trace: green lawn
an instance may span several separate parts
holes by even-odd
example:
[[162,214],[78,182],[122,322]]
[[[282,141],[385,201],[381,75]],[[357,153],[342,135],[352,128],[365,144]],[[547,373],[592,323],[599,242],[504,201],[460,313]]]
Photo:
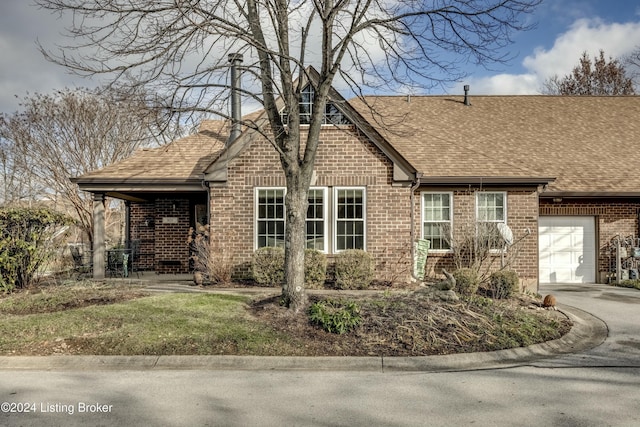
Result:
[[[466,297],[455,303],[447,303],[411,293],[401,292],[370,296],[354,295],[344,304],[358,308],[354,312],[360,317],[355,328],[342,334],[328,333],[312,323],[305,313],[294,315],[279,305],[277,297],[261,298],[253,302],[246,296],[208,293],[181,293],[151,294],[143,288],[128,284],[74,282],[70,284],[45,286],[0,297],[0,355],[42,355],[65,354],[102,355],[198,355],[319,356],[324,355],[367,356],[375,355],[402,356],[487,351],[523,346],[558,338],[569,330],[570,322],[558,313],[538,309],[523,296],[507,301],[494,301],[480,296]],[[333,320],[344,321],[341,311]]]
[[[273,345],[286,346],[289,340],[270,330],[264,325],[250,319],[246,313],[247,298],[240,296],[209,294],[168,294],[145,296],[136,295],[135,299],[110,304],[108,298],[92,296],[82,288],[70,288],[59,292],[46,292],[0,299],[0,354],[54,354],[59,353],[117,355],[215,354],[271,354]],[[104,294],[116,298],[119,290],[91,289],[94,294]],[[29,312],[37,312],[30,314],[13,314]]]

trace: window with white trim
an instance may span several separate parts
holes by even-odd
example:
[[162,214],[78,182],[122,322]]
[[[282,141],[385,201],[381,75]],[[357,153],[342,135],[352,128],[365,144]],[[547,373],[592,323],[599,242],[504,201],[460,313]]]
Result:
[[[313,105],[315,98],[315,89],[310,85],[306,85],[301,92],[301,99],[299,104],[300,120],[300,124],[305,125],[310,124],[312,112],[313,112]],[[328,101],[325,106],[325,111],[322,117],[322,124],[328,124],[339,125],[350,124],[349,120],[341,112],[333,103]],[[284,109],[281,113],[284,123],[288,124],[288,114]]]
[[365,220],[366,203],[365,188],[335,188],[335,194],[334,207],[335,213],[334,226],[334,246],[336,251],[340,251],[350,249],[360,249],[364,250],[366,247],[365,231],[366,227]]
[[450,250],[450,235],[452,228],[452,213],[453,193],[438,193],[424,192],[422,195],[422,238],[430,241],[430,250]]
[[[286,188],[257,188],[256,193],[256,248],[267,247],[284,247],[285,235],[285,200]],[[327,242],[326,223],[327,219],[326,188],[310,188],[308,195],[308,202],[306,226],[306,247],[326,252]]]
[[486,235],[491,249],[501,249],[503,242],[497,224],[502,223],[506,224],[507,202],[507,196],[506,192],[478,192],[476,195],[476,217],[478,229],[478,233]]
[[306,220],[306,247],[309,249],[315,249],[324,252],[326,251],[326,189],[318,188],[311,188],[308,194],[308,204]]
[[257,248],[266,247],[284,247],[285,229],[285,189],[281,188],[272,188],[268,189],[256,189],[256,244]]

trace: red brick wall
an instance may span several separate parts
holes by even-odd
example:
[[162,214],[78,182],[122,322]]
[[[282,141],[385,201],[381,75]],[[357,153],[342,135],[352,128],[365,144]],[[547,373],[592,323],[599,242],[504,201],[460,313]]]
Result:
[[640,210],[640,202],[619,199],[593,200],[569,200],[565,199],[560,204],[548,199],[540,199],[540,215],[569,216],[573,215],[586,216],[594,216],[596,220],[596,244],[598,248],[598,274],[597,281],[606,282],[606,276],[610,269],[610,265],[614,262],[609,252],[609,243],[618,235],[625,237],[631,235],[638,237],[638,221]]
[[156,272],[161,273],[169,273],[176,274],[189,272],[189,252],[187,242],[187,238],[190,225],[189,216],[189,199],[156,199],[155,206],[156,213],[155,232],[155,258]]
[[[476,219],[476,191],[507,191],[507,224],[511,229],[516,240],[522,238],[518,243],[508,250],[505,259],[511,262],[510,268],[517,272],[523,286],[535,290],[537,286],[538,274],[538,194],[536,188],[523,188],[519,189],[501,188],[483,188],[466,186],[463,190],[459,187],[422,187],[416,193],[416,207],[415,216],[417,237],[421,237],[422,230],[421,217],[421,210],[422,206],[420,192],[424,191],[441,192],[453,192],[453,215],[454,233],[471,233]],[[451,272],[455,270],[453,255],[449,253],[431,251],[427,259],[426,274],[433,278],[441,276],[443,267]],[[493,262],[488,271],[501,267],[500,252],[496,253],[489,262]]]
[[190,203],[188,198],[158,198],[152,203],[132,203],[130,210],[131,232],[131,240],[140,240],[140,262],[138,268],[153,270],[159,273],[167,273],[176,274],[189,272],[189,257],[188,246],[186,242],[190,223]]
[[[408,254],[410,247],[410,188],[392,186],[393,165],[377,148],[351,126],[323,127],[315,164],[316,180],[313,187],[358,186],[366,187],[366,250],[373,255],[377,264],[377,274],[379,279],[388,279],[390,270],[403,270],[406,281],[410,260]],[[254,188],[259,187],[285,187],[285,181],[280,162],[275,150],[266,140],[257,139],[236,159],[231,162],[228,169],[228,180],[225,186],[211,188],[211,241],[213,247],[223,247],[230,252],[235,266],[234,277],[249,277],[251,257],[254,251]],[[327,197],[332,199],[332,192],[328,191]]]
[[[154,262],[155,244],[155,205],[152,201],[151,203],[131,203],[130,208],[130,240],[140,240],[140,255],[139,262],[136,268],[140,270],[155,270]],[[151,218],[151,222],[147,221]]]

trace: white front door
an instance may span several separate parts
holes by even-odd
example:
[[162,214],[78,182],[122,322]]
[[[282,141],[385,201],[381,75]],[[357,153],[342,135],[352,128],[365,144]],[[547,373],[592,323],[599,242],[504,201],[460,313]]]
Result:
[[596,251],[595,218],[591,216],[540,216],[539,221],[539,283],[595,283],[596,271]]

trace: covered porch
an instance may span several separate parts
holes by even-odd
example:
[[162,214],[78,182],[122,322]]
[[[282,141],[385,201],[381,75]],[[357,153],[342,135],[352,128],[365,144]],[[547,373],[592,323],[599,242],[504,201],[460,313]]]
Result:
[[[93,251],[93,278],[97,279],[141,272],[154,272],[158,274],[187,274],[191,272],[189,247],[187,241],[190,229],[199,230],[208,227],[208,192],[199,181],[197,187],[188,188],[184,185],[169,192],[165,189],[152,192],[146,191],[93,191],[93,226],[94,230]],[[125,221],[124,240],[121,247],[116,251],[106,247],[105,236],[105,201],[107,197],[125,200]],[[113,254],[121,253],[125,255],[124,260],[120,254],[114,265]],[[119,268],[124,261],[124,266]]]

